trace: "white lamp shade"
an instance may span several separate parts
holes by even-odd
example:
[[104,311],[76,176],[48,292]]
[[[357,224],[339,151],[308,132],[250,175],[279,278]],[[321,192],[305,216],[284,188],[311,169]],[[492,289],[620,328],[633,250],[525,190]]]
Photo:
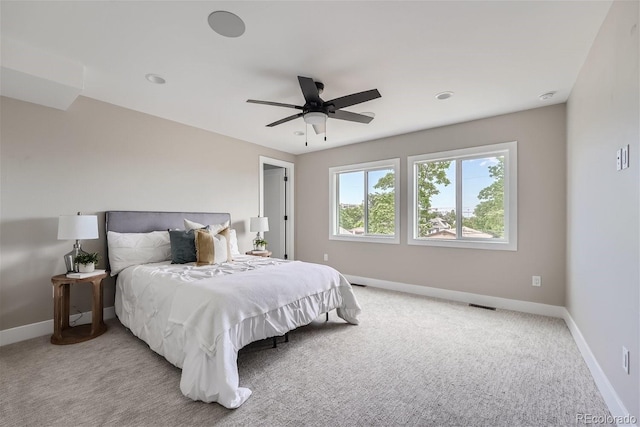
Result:
[[251,217],[250,222],[250,231],[253,232],[262,232],[269,231],[268,218],[266,217]]
[[65,215],[59,217],[58,234],[58,240],[75,240],[98,239],[98,224],[96,215]]

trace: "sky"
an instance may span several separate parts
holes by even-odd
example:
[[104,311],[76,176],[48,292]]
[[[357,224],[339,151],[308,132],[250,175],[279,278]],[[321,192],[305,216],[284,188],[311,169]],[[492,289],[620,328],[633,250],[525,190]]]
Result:
[[[463,160],[463,215],[470,215],[479,202],[477,196],[480,191],[490,185],[493,181],[489,174],[488,167],[497,163],[496,157]],[[359,204],[364,200],[364,172],[340,173],[340,203]],[[452,162],[447,172],[447,176],[452,183],[447,186],[440,186],[440,194],[433,197],[432,207],[442,211],[449,211],[455,209],[455,162]],[[369,183],[370,191],[375,191],[372,186],[381,178],[392,169],[369,171]]]
[[[463,161],[462,188],[462,204],[464,216],[471,216],[475,207],[479,202],[477,196],[480,191],[492,184],[494,180],[490,176],[488,167],[497,164],[497,158],[482,158],[480,159],[471,159]],[[448,186],[440,186],[440,193],[433,198],[432,203],[432,207],[442,211],[455,210],[455,162],[452,162],[450,167],[447,171],[447,176],[452,183]]]

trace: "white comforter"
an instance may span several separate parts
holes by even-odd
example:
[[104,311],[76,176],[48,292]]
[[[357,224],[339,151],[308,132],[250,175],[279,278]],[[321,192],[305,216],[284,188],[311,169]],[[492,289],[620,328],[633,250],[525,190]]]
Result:
[[357,324],[360,309],[348,281],[334,269],[324,265],[247,256],[237,256],[235,262],[202,267],[161,263],[130,267],[119,274],[116,287],[115,311],[120,321],[154,350],[176,366],[182,368],[181,391],[190,398],[207,402],[217,402],[228,408],[237,408],[251,395],[250,389],[239,387],[237,355],[239,349],[254,341],[283,334],[290,330],[309,323],[321,314],[336,308],[338,315],[349,323]]

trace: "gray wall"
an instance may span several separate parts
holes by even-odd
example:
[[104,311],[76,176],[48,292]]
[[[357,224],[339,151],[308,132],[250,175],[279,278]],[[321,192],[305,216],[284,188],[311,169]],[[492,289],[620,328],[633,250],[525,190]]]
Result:
[[[87,98],[79,97],[67,112],[2,97],[1,102],[1,135],[0,280],[0,330],[53,319],[51,276],[65,271],[62,255],[71,250],[73,241],[57,241],[57,216],[78,212],[100,214],[100,239],[84,241],[83,248],[106,255],[103,214],[107,210],[221,211],[231,213],[234,227],[238,229],[240,250],[250,250],[253,236],[248,230],[248,219],[258,214],[259,156],[263,155],[293,162],[294,156]],[[90,286],[79,285],[72,288],[72,304],[82,311],[90,310]],[[105,306],[113,306],[113,282],[109,281],[105,290]]]
[[[298,259],[323,263],[323,253],[330,255],[328,263],[343,273],[371,278],[555,305],[564,305],[565,289],[565,183],[566,145],[565,108],[562,104],[357,144],[298,156],[296,164],[296,255]],[[407,156],[510,141],[518,140],[518,252],[432,247],[407,245]],[[329,240],[329,167],[392,158],[401,158],[400,184],[401,240],[399,245],[350,242]],[[542,287],[531,287],[531,275],[542,275]]]
[[[632,415],[640,416],[640,305],[640,216],[639,205],[640,169],[639,28],[639,7],[637,2],[614,2],[593,45],[568,101],[568,220],[567,307],[604,372]],[[615,162],[616,150],[626,144],[630,145],[631,160],[629,169],[617,173]],[[631,355],[630,376],[621,369],[621,346],[626,346]]]

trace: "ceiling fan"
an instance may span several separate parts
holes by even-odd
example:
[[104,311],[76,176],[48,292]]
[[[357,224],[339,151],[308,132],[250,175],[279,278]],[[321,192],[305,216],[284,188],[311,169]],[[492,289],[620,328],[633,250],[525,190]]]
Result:
[[320,82],[314,82],[313,78],[298,76],[298,80],[306,103],[303,106],[274,102],[249,99],[247,102],[252,103],[292,108],[302,111],[300,113],[292,115],[266,125],[268,127],[273,127],[300,117],[302,117],[307,124],[313,125],[314,130],[317,134],[326,132],[326,119],[331,118],[362,123],[368,123],[374,120],[372,116],[365,115],[342,110],[343,108],[362,103],[381,97],[379,91],[375,89],[352,94],[337,98],[328,101],[324,101],[319,97],[324,88],[324,84]]

